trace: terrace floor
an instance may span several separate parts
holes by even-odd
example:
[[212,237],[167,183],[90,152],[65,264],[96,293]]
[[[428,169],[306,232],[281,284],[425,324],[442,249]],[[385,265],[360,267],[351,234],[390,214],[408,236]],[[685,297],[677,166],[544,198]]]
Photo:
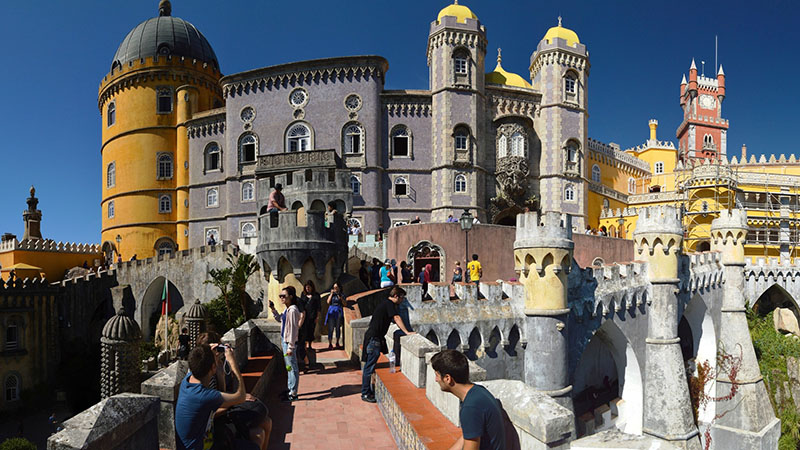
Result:
[[351,450],[368,449],[372,450],[393,449],[397,447],[376,404],[365,403],[360,398],[361,374],[359,367],[350,363],[343,350],[327,350],[327,341],[324,336],[322,341],[314,344],[317,354],[317,367],[306,373],[300,372],[298,401],[289,404],[273,401],[268,403],[273,425],[269,446],[270,450],[323,448],[333,450]]

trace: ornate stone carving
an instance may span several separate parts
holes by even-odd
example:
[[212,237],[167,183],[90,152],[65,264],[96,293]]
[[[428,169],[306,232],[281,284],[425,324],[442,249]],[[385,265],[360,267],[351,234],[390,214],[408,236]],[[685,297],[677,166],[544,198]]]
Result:
[[282,171],[312,167],[337,167],[337,159],[335,150],[316,150],[314,151],[309,151],[282,153],[267,155],[263,155],[258,158],[257,172],[265,172]]
[[527,159],[520,157],[510,156],[498,159],[496,174],[496,179],[499,189],[498,196],[491,199],[490,213],[493,223],[504,212],[510,210],[520,212],[526,208],[533,209],[537,206],[538,200],[535,195],[528,195],[527,179],[530,174]]

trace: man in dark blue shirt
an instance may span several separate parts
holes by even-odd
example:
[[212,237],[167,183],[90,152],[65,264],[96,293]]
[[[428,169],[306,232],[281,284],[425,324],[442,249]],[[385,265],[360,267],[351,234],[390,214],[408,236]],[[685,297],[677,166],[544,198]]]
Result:
[[469,368],[467,358],[460,352],[448,349],[438,353],[430,361],[436,375],[436,381],[439,385],[441,390],[455,395],[461,401],[459,415],[462,432],[462,437],[452,446],[450,450],[502,450],[506,449],[505,436],[505,426],[502,412],[498,402],[485,387],[469,383]]

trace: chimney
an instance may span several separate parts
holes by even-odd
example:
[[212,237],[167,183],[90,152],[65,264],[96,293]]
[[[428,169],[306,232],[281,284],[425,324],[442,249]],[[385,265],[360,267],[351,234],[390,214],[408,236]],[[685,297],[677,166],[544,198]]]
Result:
[[652,141],[656,141],[657,139],[657,131],[658,121],[655,119],[651,119],[649,122],[650,134],[650,138],[648,138]]
[[745,161],[747,156],[747,148],[745,144],[742,144],[741,153],[741,161]]

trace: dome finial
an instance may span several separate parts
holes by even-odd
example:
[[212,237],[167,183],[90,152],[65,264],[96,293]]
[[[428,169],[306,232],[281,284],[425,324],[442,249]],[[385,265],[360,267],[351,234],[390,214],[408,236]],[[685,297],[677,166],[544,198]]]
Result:
[[502,59],[501,54],[501,48],[498,48],[497,61],[498,64],[500,64]]
[[559,14],[558,19],[558,26],[561,27],[562,25],[562,18]]
[[458,5],[458,0],[454,0],[454,5]]
[[159,5],[159,16],[170,16],[171,14],[171,2],[168,0],[160,0]]

